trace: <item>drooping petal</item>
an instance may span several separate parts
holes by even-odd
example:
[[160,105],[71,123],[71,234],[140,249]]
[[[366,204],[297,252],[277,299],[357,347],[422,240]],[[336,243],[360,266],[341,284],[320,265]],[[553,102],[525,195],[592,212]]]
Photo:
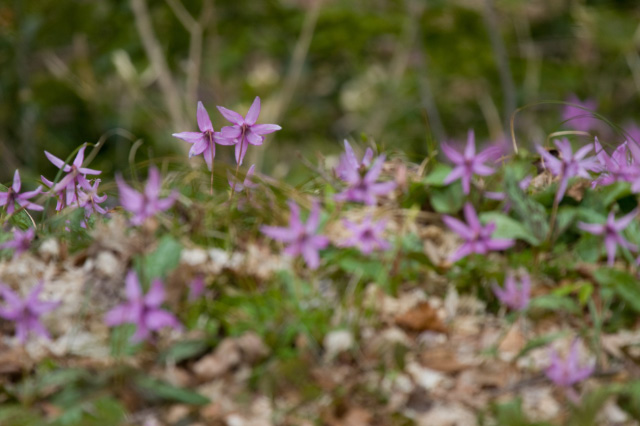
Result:
[[313,245],[305,244],[302,249],[302,255],[308,267],[313,270],[317,269],[320,263],[320,258],[317,250]]
[[125,280],[125,292],[128,300],[133,301],[137,301],[141,300],[143,296],[142,291],[136,272],[131,269],[127,274]]
[[[189,152],[189,156],[190,158],[201,154],[206,150],[209,148],[210,143],[209,139],[205,136],[203,136],[200,140],[195,143],[194,143]],[[214,145],[216,144],[211,144]]]
[[46,151],[44,151],[45,155],[49,160],[52,163],[58,168],[63,169],[63,171],[67,172],[71,171],[71,167],[69,165],[65,165],[65,162],[62,160]]
[[282,129],[281,126],[274,124],[259,124],[251,126],[251,131],[259,135],[264,135],[272,133],[278,131]]
[[453,217],[447,215],[443,215],[442,218],[443,222],[453,231],[458,234],[465,239],[470,239],[473,234],[472,230],[465,224],[459,220]]
[[607,254],[607,260],[608,266],[612,266],[614,265],[616,250],[617,246],[615,238],[609,235],[607,235],[604,240],[604,242]]
[[446,143],[444,142],[440,144],[443,152],[448,159],[455,164],[462,164],[464,161],[464,156],[458,152]]
[[580,221],[577,225],[579,229],[588,232],[592,234],[599,235],[603,233],[605,229],[605,226],[600,224],[592,224],[581,222]]
[[463,177],[466,173],[466,169],[465,167],[461,165],[462,166],[457,166],[454,168],[452,170],[445,178],[443,182],[446,186],[447,185]]
[[224,117],[226,119],[232,123],[241,126],[244,124],[244,119],[240,114],[236,112],[220,106],[216,107],[219,111]]
[[449,258],[449,262],[454,263],[472,253],[473,253],[473,246],[469,243],[465,243],[457,249]]
[[180,323],[174,315],[166,311],[162,310],[154,310],[146,314],[144,321],[145,320],[146,325],[149,330],[158,330],[165,327],[170,327],[176,329],[180,329],[181,327]]
[[14,177],[12,186],[13,192],[14,190],[17,194],[20,191],[21,187],[21,182],[20,175],[18,170],[16,170],[14,174]]
[[213,132],[214,130],[208,113],[200,100],[197,105],[197,121],[200,131],[204,133],[208,131]]
[[161,305],[165,298],[165,293],[162,282],[156,278],[152,283],[147,293],[144,297],[145,304],[150,307],[157,308]]
[[237,126],[226,126],[221,129],[220,133],[221,137],[234,140],[240,138],[242,135],[242,131],[241,127]]
[[213,162],[215,157],[215,144],[210,144],[212,145],[208,147],[209,148],[204,150],[203,155],[209,171],[211,171],[213,166]]
[[182,132],[180,133],[176,133],[172,134],[172,136],[180,139],[189,143],[194,144],[202,140],[204,136],[203,133],[199,132]]
[[319,223],[320,211],[320,207],[318,202],[314,200],[312,206],[305,228],[306,228],[307,233],[311,234],[315,233]]
[[235,138],[227,138],[219,132],[215,132],[217,133],[214,133],[214,142],[220,145],[228,146],[233,145],[237,143],[237,139]]
[[256,96],[244,120],[245,123],[251,126],[253,126],[256,122],[259,116],[261,108],[261,104],[260,97]]
[[249,144],[243,140],[242,140],[238,143],[235,146],[235,157],[238,165],[242,165],[244,157],[245,157]]
[[256,134],[250,130],[247,130],[245,137],[249,144],[256,146],[262,145],[263,142],[265,138]]

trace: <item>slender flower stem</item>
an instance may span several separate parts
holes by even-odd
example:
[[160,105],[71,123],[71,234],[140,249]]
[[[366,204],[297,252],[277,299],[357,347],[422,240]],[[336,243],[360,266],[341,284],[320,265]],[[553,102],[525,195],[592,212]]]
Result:
[[[551,243],[554,230],[556,220],[559,207],[560,199],[559,200],[557,196],[556,198],[555,196],[551,214],[549,232],[547,238],[547,242]],[[562,182],[563,177],[563,173],[561,173],[560,176],[560,182]]]
[[211,134],[209,134],[210,148],[209,146],[212,155],[211,168],[210,189],[210,195],[213,195],[213,191],[214,171],[215,159],[213,153],[214,155],[214,143],[213,138]]

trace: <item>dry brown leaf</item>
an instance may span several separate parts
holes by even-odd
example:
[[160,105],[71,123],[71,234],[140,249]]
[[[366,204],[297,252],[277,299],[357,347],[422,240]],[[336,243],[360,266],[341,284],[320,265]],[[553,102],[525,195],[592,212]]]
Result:
[[240,349],[237,344],[233,339],[225,339],[219,344],[214,353],[206,356],[193,365],[193,370],[200,380],[210,380],[219,377],[223,375],[238,365],[241,361],[241,354]]
[[420,359],[422,364],[427,367],[434,370],[446,373],[456,373],[469,367],[471,365],[459,361],[457,354],[451,347],[445,347],[441,346],[426,350],[421,355]]
[[447,329],[439,316],[438,311],[431,306],[429,302],[420,302],[419,304],[404,313],[397,316],[395,320],[396,324],[402,327],[415,331],[420,332],[428,330],[446,333]]
[[498,346],[498,351],[501,359],[505,361],[512,361],[525,346],[526,344],[526,340],[521,331],[522,326],[519,321],[516,321],[509,330]]

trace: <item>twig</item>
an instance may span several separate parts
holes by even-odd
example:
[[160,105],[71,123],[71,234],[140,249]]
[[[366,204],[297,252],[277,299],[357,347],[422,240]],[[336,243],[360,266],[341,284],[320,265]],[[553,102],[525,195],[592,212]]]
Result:
[[186,120],[183,118],[181,106],[181,98],[172,76],[162,49],[154,32],[147,5],[146,0],[131,0],[131,4],[135,19],[135,23],[145,51],[150,61],[158,76],[158,80],[163,96],[164,101],[172,121],[172,125],[176,128],[180,128],[185,127]]

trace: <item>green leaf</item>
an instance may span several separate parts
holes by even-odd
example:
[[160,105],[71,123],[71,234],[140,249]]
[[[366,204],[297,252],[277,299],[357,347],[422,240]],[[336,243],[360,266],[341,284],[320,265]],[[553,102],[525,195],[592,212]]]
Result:
[[424,184],[434,186],[439,186],[441,187],[446,186],[444,183],[445,178],[448,176],[452,169],[450,166],[440,163],[435,165],[433,170],[426,176],[422,180]]
[[526,241],[534,246],[540,243],[533,234],[521,224],[507,215],[497,212],[486,212],[479,215],[480,220],[485,224],[492,222],[497,226],[491,238],[520,239]]
[[160,360],[163,362],[171,361],[172,362],[179,363],[185,360],[196,357],[207,351],[210,346],[208,342],[204,340],[189,340],[178,342],[170,347],[160,355]]
[[549,294],[541,296],[534,298],[529,306],[532,308],[544,309],[552,311],[565,311],[571,313],[575,313],[580,311],[580,308],[576,302],[572,298],[553,294]]
[[640,284],[636,278],[626,272],[611,268],[600,268],[594,272],[594,276],[597,282],[604,286],[611,288],[617,295],[629,304],[631,308],[640,313]]
[[144,392],[156,398],[194,405],[204,405],[210,403],[209,399],[196,392],[174,386],[164,381],[148,377],[140,376],[135,380],[135,384]]
[[155,251],[144,258],[142,271],[145,280],[151,280],[155,278],[165,278],[168,274],[171,271],[177,267],[179,263],[182,248],[181,244],[170,235],[165,235],[160,241],[158,246]]
[[465,198],[460,183],[456,182],[444,187],[432,187],[430,193],[430,202],[435,212],[452,214],[460,211],[464,203]]
[[512,168],[507,168],[505,172],[505,192],[514,212],[522,221],[527,230],[531,240],[529,241],[532,245],[536,246],[542,243],[547,237],[549,230],[549,220],[544,206],[531,198],[519,187],[519,183]]

